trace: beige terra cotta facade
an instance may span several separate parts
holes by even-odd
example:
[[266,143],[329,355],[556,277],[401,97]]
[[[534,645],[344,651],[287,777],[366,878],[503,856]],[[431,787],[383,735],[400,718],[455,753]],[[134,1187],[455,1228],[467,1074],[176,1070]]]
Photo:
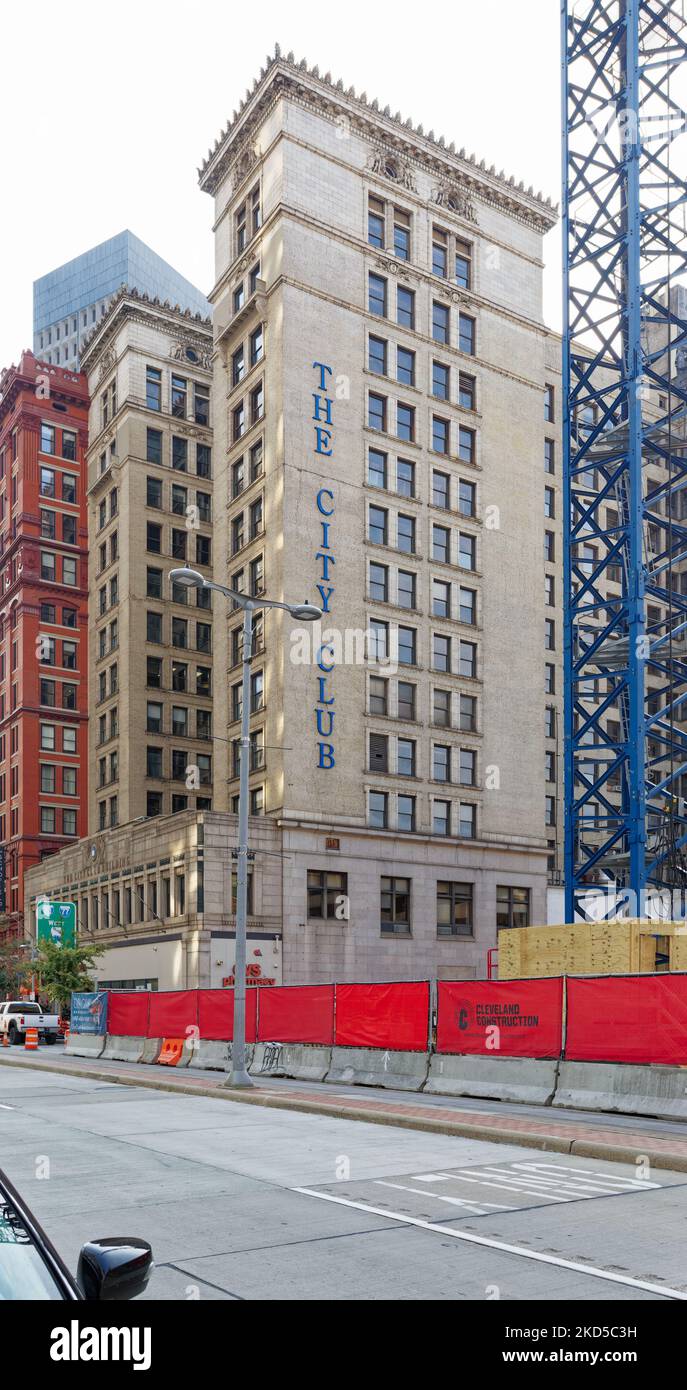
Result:
[[212,807],[213,697],[212,608],[198,608],[195,594],[171,594],[169,570],[187,561],[212,577],[213,501],[210,373],[211,339],[209,323],[129,291],[120,291],[81,353],[91,396],[88,457],[90,686],[89,691],[89,829],[93,832],[153,814]]
[[[554,438],[555,487],[560,491],[560,342],[542,323],[542,237],[556,220],[551,204],[400,121],[277,52],[200,171],[200,186],[213,197],[217,279],[213,289],[215,450],[226,464],[216,476],[215,560],[218,572],[249,586],[252,562],[268,596],[328,604],[321,632],[353,647],[356,634],[401,630],[402,663],[397,671],[349,657],[329,671],[302,660],[284,616],[266,613],[261,661],[264,701],[252,723],[265,757],[250,781],[263,810],[279,819],[284,837],[285,974],[292,979],[483,974],[506,899],[504,890],[528,889],[530,921],[546,921],[547,872],[559,865],[560,771],[546,732],[546,706],[560,703],[560,670],[552,702],[545,690],[545,667],[561,660],[559,544],[553,608],[545,598],[545,439]],[[348,874],[349,923],[308,915],[306,870]],[[235,618],[217,626],[216,665],[228,674],[216,701],[218,724],[238,735],[231,687],[239,681]],[[438,935],[438,884],[469,885],[472,892],[472,935]],[[380,905],[383,888],[400,900],[401,919],[410,900],[409,923],[382,924]],[[262,470],[253,481],[250,460],[257,445]],[[239,786],[228,761],[230,807]],[[545,419],[548,386],[553,386],[553,420]],[[254,504],[264,527],[250,538]],[[546,650],[546,619],[556,623]]]

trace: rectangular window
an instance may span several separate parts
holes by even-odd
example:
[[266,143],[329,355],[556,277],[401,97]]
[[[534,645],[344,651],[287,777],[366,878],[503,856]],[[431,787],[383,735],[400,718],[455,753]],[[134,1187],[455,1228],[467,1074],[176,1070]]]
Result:
[[368,340],[368,366],[370,371],[387,376],[387,366],[388,346],[386,341],[376,337],[370,336]]
[[460,350],[465,353],[471,355],[475,355],[476,324],[473,318],[464,314],[459,314],[459,334],[458,345]]
[[151,428],[147,428],[146,433],[146,460],[155,464],[162,464],[162,432]]
[[397,364],[397,379],[401,384],[415,386],[415,353],[408,349],[398,347],[396,356]]
[[459,675],[466,678],[475,678],[477,673],[477,646],[473,643],[461,641],[459,645]]
[[370,714],[383,715],[387,715],[388,711],[388,681],[382,677],[371,676],[369,682],[369,708]]
[[555,441],[550,439],[545,439],[544,444],[544,454],[545,472],[548,474],[555,474]]
[[416,665],[416,638],[417,634],[415,629],[399,626],[398,629],[398,658],[399,664]]
[[437,937],[473,936],[473,884],[440,880],[437,883]]
[[397,744],[397,775],[409,777],[414,777],[416,768],[416,745],[414,740],[404,739],[398,739]]
[[184,438],[176,436],[172,436],[172,468],[177,471],[188,472],[188,441]]
[[397,689],[398,707],[398,719],[413,722],[415,721],[416,699],[416,686],[412,683],[399,680]]
[[398,574],[397,593],[397,600],[398,606],[411,610],[416,609],[416,575],[413,573],[399,570]]
[[149,475],[146,479],[146,505],[153,508],[158,509],[162,509],[162,481]]
[[175,418],[185,419],[187,414],[187,381],[179,376],[172,373],[171,382],[171,413]]
[[451,614],[451,588],[450,583],[435,579],[432,582],[432,612],[434,616],[441,618],[450,618]]
[[368,539],[374,543],[386,545],[388,542],[388,513],[386,509],[370,505],[368,513]]
[[387,427],[387,401],[385,397],[370,392],[368,395],[368,424],[370,428],[385,432]]
[[46,424],[41,424],[40,441],[40,452],[47,454],[56,454],[56,432],[53,426]]
[[387,317],[387,283],[386,279],[370,272],[368,279],[368,307],[370,312],[378,316]]
[[464,462],[475,463],[475,446],[476,436],[473,430],[460,426],[459,429],[459,456]]
[[398,438],[408,442],[413,442],[415,438],[415,408],[403,403],[397,402],[397,434]]
[[444,800],[434,800],[432,804],[432,833],[436,835],[448,836],[451,832],[451,802]]
[[387,566],[373,563],[370,563],[369,570],[369,598],[378,602],[388,602],[388,570]]
[[515,928],[526,927],[530,925],[530,892],[529,888],[501,885],[497,885],[496,892],[496,928]]
[[394,254],[396,258],[405,261],[410,260],[410,214],[395,207],[393,216],[394,222],[393,228],[394,238]]
[[449,509],[449,498],[450,480],[450,476],[433,469],[432,476],[432,504],[443,509]]
[[433,414],[432,421],[432,448],[435,453],[444,455],[448,455],[449,451],[449,438],[450,428],[449,421]]
[[437,301],[433,301],[432,308],[432,336],[435,341],[445,344],[449,344],[450,324],[450,311],[448,307]]
[[476,537],[460,532],[459,537],[458,563],[461,568],[472,571],[476,571]]
[[439,399],[448,401],[450,397],[450,368],[446,365],[440,362],[434,360],[432,364],[432,394]]
[[401,326],[413,329],[415,326],[415,292],[404,287],[398,285],[397,294],[397,323]]
[[368,482],[375,486],[386,489],[387,487],[387,472],[388,460],[386,454],[376,449],[369,449],[368,454]]
[[448,234],[443,230],[435,226],[432,231],[432,273],[441,278],[446,278],[448,273]]
[[397,548],[403,552],[413,554],[416,548],[415,537],[415,521],[414,517],[399,514],[397,521]]
[[459,590],[459,615],[460,621],[470,625],[474,625],[476,621],[476,602],[477,596],[475,591],[461,586]]
[[382,935],[411,935],[410,903],[411,879],[382,876],[380,882],[380,911]]
[[348,874],[328,871],[316,871],[308,870],[307,875],[307,918],[312,919],[335,920],[346,921],[345,901],[348,896]]
[[160,412],[161,408],[161,371],[150,366],[146,367],[146,405],[148,409]]
[[209,387],[194,382],[194,413],[195,423],[202,426],[209,426],[209,418],[210,396]]
[[471,289],[472,269],[472,249],[469,243],[457,239],[456,246],[455,271],[455,278],[456,284],[465,289]]
[[555,395],[555,390],[553,385],[546,384],[544,398],[544,420],[552,423],[555,419],[555,411],[554,407]]
[[439,727],[447,728],[451,727],[451,693],[447,690],[435,688],[433,692],[432,722]]
[[474,410],[476,407],[476,383],[474,377],[460,371],[459,376],[459,395],[458,402],[461,407],[468,410]]
[[463,516],[474,517],[476,514],[476,485],[461,479],[459,482],[459,510]]
[[431,555],[433,560],[447,564],[450,562],[450,529],[433,523],[432,530],[432,536]]
[[382,200],[370,195],[368,202],[368,243],[379,249],[383,249],[385,244],[385,206]]

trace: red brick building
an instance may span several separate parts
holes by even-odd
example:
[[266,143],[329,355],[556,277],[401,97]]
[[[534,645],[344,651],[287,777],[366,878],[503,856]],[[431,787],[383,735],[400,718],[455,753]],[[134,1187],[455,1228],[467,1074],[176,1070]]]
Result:
[[28,868],[87,833],[87,593],[87,552],[86,455],[88,415],[87,380],[82,374],[41,363],[29,352],[0,376],[0,942],[23,932],[23,875]]

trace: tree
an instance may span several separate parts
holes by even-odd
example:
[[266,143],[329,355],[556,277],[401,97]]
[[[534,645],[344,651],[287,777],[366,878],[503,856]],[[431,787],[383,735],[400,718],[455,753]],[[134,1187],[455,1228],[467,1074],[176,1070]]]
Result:
[[24,978],[27,953],[17,942],[10,942],[0,947],[0,997],[15,997]]
[[69,1003],[72,992],[92,991],[94,983],[88,969],[102,953],[101,948],[94,946],[79,946],[73,947],[61,946],[43,939],[38,945],[34,961],[23,961],[23,972],[25,977],[35,975],[38,982],[38,989],[61,1007]]

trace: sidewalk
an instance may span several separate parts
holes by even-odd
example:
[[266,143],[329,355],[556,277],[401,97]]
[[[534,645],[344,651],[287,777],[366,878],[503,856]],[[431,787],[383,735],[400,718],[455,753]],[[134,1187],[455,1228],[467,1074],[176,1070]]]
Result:
[[382,1098],[366,1096],[362,1088],[351,1089],[351,1095],[321,1091],[314,1084],[311,1090],[300,1089],[298,1083],[270,1087],[269,1078],[255,1080],[254,1091],[229,1088],[224,1073],[175,1073],[173,1069],[57,1056],[47,1062],[42,1054],[0,1051],[0,1065],[121,1084],[249,1104],[464,1137],[485,1139],[574,1155],[636,1164],[639,1160],[659,1168],[687,1173],[687,1134],[683,1125],[675,1124],[675,1135],[654,1133],[639,1117],[631,1128],[617,1128],[600,1116],[595,1124],[586,1112],[586,1121],[563,1117],[542,1106],[541,1117],[460,1110],[460,1103],[426,1106],[410,1094],[406,1100],[397,1094]]

